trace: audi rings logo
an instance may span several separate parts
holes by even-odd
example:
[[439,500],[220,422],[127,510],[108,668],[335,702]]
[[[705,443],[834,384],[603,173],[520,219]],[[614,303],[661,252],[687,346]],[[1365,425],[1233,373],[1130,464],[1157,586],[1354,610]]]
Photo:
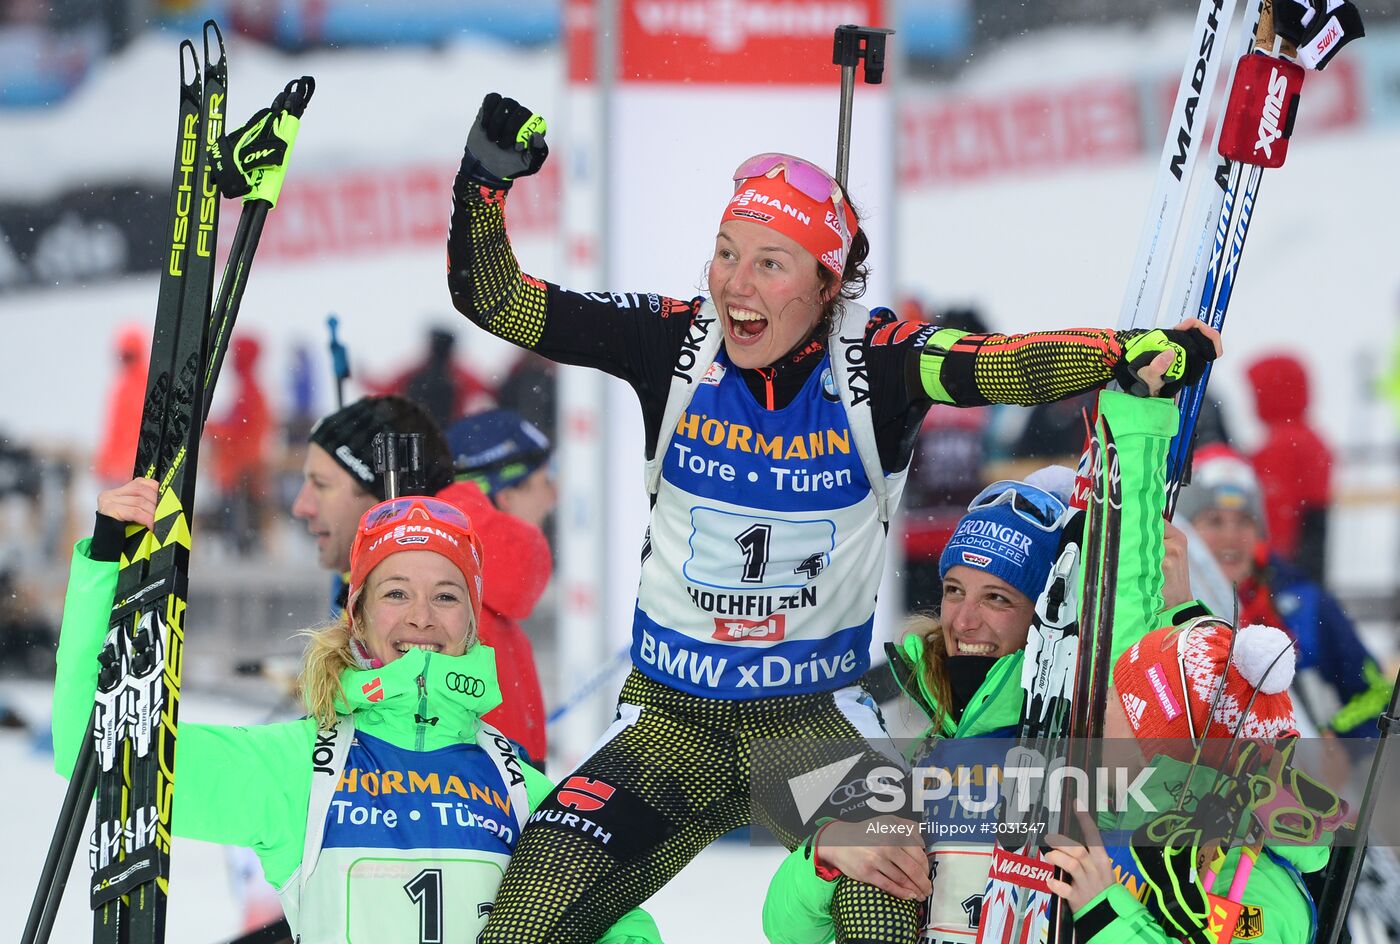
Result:
[[486,693],[486,684],[482,679],[454,672],[446,675],[446,683],[449,690],[473,697],[480,697]]

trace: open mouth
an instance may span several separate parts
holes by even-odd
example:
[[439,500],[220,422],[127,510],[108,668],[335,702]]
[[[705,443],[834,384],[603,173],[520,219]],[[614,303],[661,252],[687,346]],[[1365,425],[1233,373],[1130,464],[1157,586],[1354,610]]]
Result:
[[754,343],[763,335],[768,326],[767,318],[751,310],[731,306],[728,310],[730,337],[740,343]]
[[422,650],[437,653],[442,652],[442,645],[434,643],[418,643],[400,642],[395,644],[396,651],[403,655],[412,650]]
[[994,655],[997,649],[996,645],[991,643],[983,643],[960,640],[957,640],[957,655],[976,655],[983,656]]

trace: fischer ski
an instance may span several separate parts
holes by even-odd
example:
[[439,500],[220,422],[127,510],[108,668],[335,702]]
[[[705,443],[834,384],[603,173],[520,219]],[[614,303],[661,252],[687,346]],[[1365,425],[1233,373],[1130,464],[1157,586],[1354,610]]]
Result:
[[[247,196],[216,301],[211,307],[221,187],[215,185],[214,166],[223,136],[228,68],[221,34],[212,19],[204,25],[204,74],[192,42],[180,43],[181,92],[167,240],[168,250],[159,286],[151,359],[133,474],[158,481],[154,530],[129,524],[121,557],[108,634],[101,654],[90,736],[82,744],[22,941],[27,944],[47,941],[96,783],[96,824],[90,843],[95,942],[103,944],[155,944],[164,940],[187,582],[199,442],[266,212],[276,200],[280,180]],[[287,154],[315,82],[307,76],[288,85],[272,104],[279,120],[291,120]]]

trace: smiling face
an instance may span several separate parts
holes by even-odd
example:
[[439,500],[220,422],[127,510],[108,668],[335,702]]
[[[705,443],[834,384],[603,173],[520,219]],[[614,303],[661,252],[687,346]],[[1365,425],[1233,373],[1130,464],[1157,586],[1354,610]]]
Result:
[[422,648],[451,655],[461,655],[476,642],[476,628],[466,581],[459,569],[447,558],[432,551],[415,550],[396,553],[386,558],[369,574],[362,592],[352,606],[358,613],[355,630],[370,656],[386,664],[393,661],[412,648]]
[[1191,522],[1197,533],[1210,550],[1225,576],[1231,583],[1239,583],[1248,577],[1252,571],[1254,550],[1261,538],[1259,526],[1250,514],[1236,509],[1208,508],[1195,516]]
[[1034,612],[1034,604],[1026,595],[995,576],[964,565],[958,565],[949,569],[944,579],[940,621],[948,655],[979,655],[1000,657],[1024,648]]
[[837,284],[824,290],[815,257],[794,240],[766,226],[746,221],[728,220],[721,224],[708,274],[709,294],[719,312],[726,352],[737,366],[750,369],[770,366],[807,339],[818,322],[823,306],[836,294]]
[[292,506],[293,516],[306,522],[308,531],[316,541],[318,562],[325,569],[343,573],[350,568],[350,553],[360,518],[377,500],[374,495],[364,490],[355,478],[318,444],[309,445],[304,466],[304,482]]

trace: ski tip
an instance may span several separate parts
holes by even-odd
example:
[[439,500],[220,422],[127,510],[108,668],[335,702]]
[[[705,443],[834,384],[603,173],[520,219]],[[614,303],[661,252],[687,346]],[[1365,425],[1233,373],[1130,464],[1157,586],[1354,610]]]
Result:
[[180,42],[181,84],[184,89],[198,88],[199,83],[199,64],[198,53],[192,41],[187,39]]
[[[211,18],[205,21],[203,28],[204,61],[206,70],[212,70],[226,68],[226,58],[224,42],[221,30],[215,20]],[[211,50],[217,51],[217,57],[211,56]],[[211,48],[211,33],[214,42]]]

